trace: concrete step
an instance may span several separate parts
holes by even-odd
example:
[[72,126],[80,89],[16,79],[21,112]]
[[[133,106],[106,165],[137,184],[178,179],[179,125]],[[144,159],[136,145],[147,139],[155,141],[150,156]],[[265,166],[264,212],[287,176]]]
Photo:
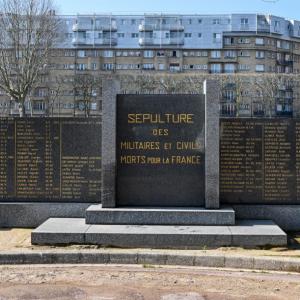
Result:
[[90,244],[108,246],[135,248],[166,248],[189,249],[201,249],[205,247],[213,248],[217,247],[226,246],[254,247],[259,246],[285,246],[287,243],[287,236],[278,226],[271,221],[253,220],[248,220],[238,221],[235,226],[192,226],[150,225],[89,225],[85,223],[85,219],[65,219],[53,218],[48,220],[32,232],[31,239],[32,244],[43,245],[70,244]]
[[140,225],[235,225],[235,213],[233,209],[229,207],[225,207],[217,210],[211,210],[203,208],[135,208],[128,208],[124,207],[120,208],[102,208],[102,205],[91,205],[86,211],[86,224],[99,224]]

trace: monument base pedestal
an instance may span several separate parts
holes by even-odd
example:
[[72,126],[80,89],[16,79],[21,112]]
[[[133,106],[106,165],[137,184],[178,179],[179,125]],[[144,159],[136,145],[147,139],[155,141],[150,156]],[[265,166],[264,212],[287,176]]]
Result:
[[287,236],[278,226],[271,221],[250,220],[238,221],[235,226],[183,226],[161,225],[94,225],[86,224],[84,219],[62,219],[52,218],[33,231],[31,238],[32,244],[41,245],[72,244],[87,244],[131,248],[165,248],[188,249],[202,249],[205,247],[212,248],[226,246],[248,247],[267,246],[285,246],[287,243]]
[[235,225],[235,213],[233,209],[229,207],[213,210],[214,209],[196,208],[161,208],[130,207],[108,208],[103,208],[101,204],[99,205],[91,205],[86,211],[86,224],[109,224],[120,225],[124,224],[131,225]]

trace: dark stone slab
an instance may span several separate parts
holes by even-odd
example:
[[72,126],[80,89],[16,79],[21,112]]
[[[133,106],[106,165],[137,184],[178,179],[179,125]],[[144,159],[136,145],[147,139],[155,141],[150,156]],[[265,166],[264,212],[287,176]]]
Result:
[[0,202],[7,202],[89,202],[100,203],[101,194],[101,118],[0,118]]
[[289,231],[300,231],[300,205],[251,205],[241,204],[239,205],[233,205],[237,218],[242,219],[273,220],[277,225],[284,230]]
[[153,225],[234,225],[235,221],[235,213],[233,209],[224,207],[224,208],[216,210],[210,210],[202,208],[135,208],[128,208],[124,207],[120,208],[102,208],[102,205],[93,205],[86,210],[86,224],[108,224]]
[[276,118],[250,118],[221,119],[220,176],[220,199],[221,203],[236,204],[265,204],[288,205],[300,203],[300,188],[299,184],[300,180],[300,140],[299,136],[300,128],[300,123],[299,119]]
[[0,227],[3,228],[35,228],[50,218],[84,218],[86,209],[92,204],[90,203],[26,203],[16,203],[0,203]]
[[189,207],[204,206],[205,190],[205,167],[204,144],[205,126],[204,122],[205,114],[204,95],[118,95],[117,104],[117,206],[132,206]]

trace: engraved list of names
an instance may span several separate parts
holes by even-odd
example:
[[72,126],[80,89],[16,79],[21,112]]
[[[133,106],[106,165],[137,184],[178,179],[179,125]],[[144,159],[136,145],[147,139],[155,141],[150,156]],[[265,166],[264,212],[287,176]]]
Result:
[[14,119],[4,118],[0,120],[0,201],[44,201],[95,202],[99,201],[101,193],[101,120],[97,118],[89,119],[67,118],[63,119],[55,118],[18,118]]
[[275,204],[294,204],[300,202],[299,183],[300,185],[300,121],[295,119],[221,119],[220,165],[220,196],[223,203]]

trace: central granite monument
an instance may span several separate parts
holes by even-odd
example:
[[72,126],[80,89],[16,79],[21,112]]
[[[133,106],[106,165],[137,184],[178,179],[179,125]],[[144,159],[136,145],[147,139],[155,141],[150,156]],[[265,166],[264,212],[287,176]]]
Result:
[[170,95],[162,95],[122,94],[118,80],[105,80],[103,86],[103,106],[101,156],[102,178],[101,203],[91,206],[86,210],[85,219],[63,219],[51,218],[32,232],[32,244],[93,244],[126,247],[177,248],[195,248],[227,246],[245,246],[286,245],[287,239],[286,234],[272,221],[247,220],[235,221],[235,210],[231,207],[220,207],[219,186],[220,160],[219,106],[220,86],[217,81],[204,81],[204,93],[199,95],[184,94]]
[[[204,207],[212,209],[219,209],[219,116],[218,112],[219,102],[219,86],[217,82],[209,82],[204,84],[206,92],[202,95],[118,95],[117,100],[112,99],[103,103],[102,151],[103,169],[103,183],[102,208],[110,208],[122,206],[191,207]],[[213,135],[213,139],[207,138]]]

